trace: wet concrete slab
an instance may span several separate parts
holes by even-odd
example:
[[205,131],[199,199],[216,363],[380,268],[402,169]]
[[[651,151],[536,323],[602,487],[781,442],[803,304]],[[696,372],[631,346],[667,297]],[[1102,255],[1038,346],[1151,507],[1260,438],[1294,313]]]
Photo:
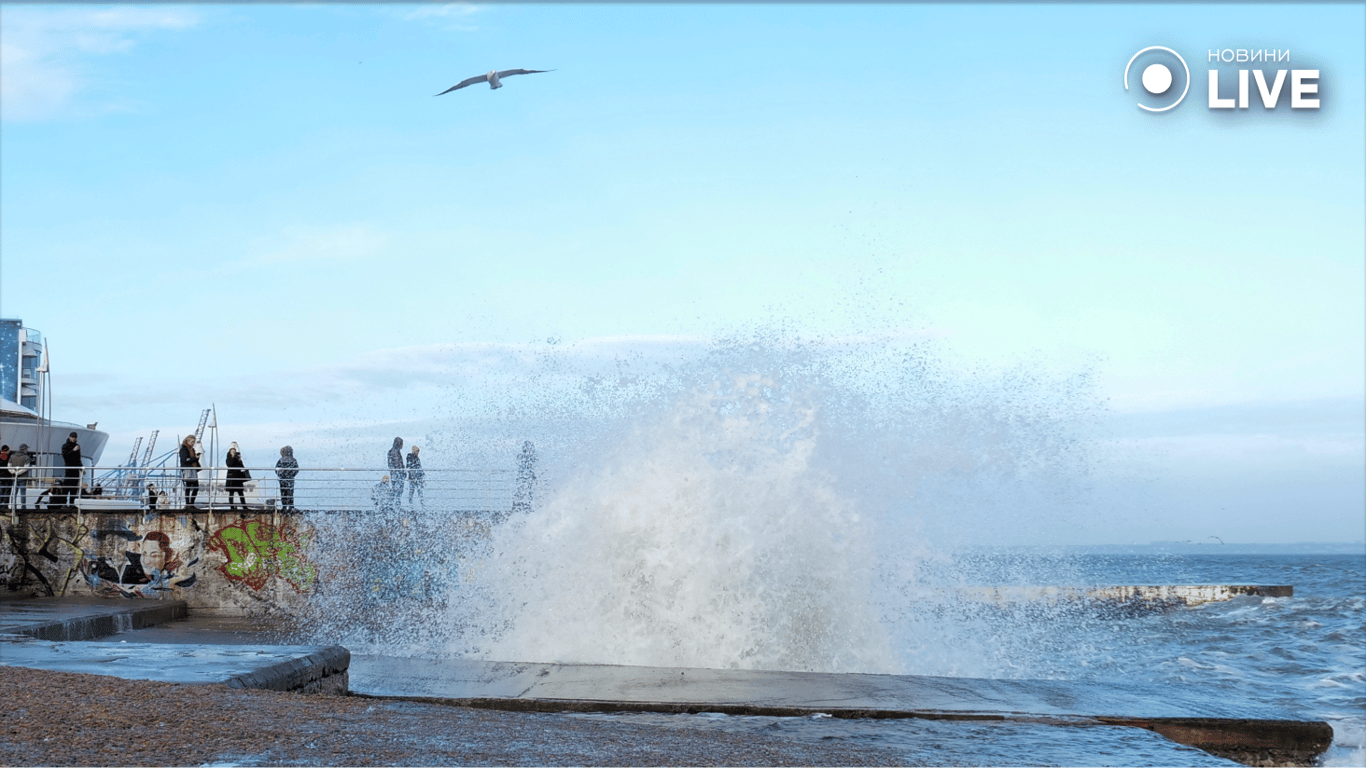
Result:
[[[235,617],[197,617],[195,622],[184,621],[190,614],[183,600],[117,600],[67,597],[0,601],[0,666],[14,666],[186,684],[222,683],[230,686],[306,692],[347,693],[350,652],[339,646],[301,646],[264,643],[265,634],[245,631],[260,625]],[[223,642],[233,634],[227,627],[245,630],[238,643]],[[162,638],[161,643],[137,642],[138,636]]]
[[143,628],[188,617],[188,608],[183,600],[114,600],[97,598],[64,597],[60,598],[36,598],[17,600],[0,600],[0,639],[27,637],[50,640],[80,641],[106,637],[120,631]]
[[687,713],[713,712],[736,715],[799,716],[820,713],[849,718],[919,718],[953,720],[1007,720],[1065,724],[1083,722],[1142,727],[1182,743],[1249,764],[1307,764],[1331,745],[1332,729],[1325,722],[1309,721],[1265,704],[1242,702],[1212,705],[1203,694],[1166,687],[1044,680],[1000,680],[890,675],[490,662],[387,657],[359,655],[352,658],[350,685],[355,694],[525,711],[631,711]]
[[12,666],[184,684],[221,684],[241,688],[257,688],[308,693],[346,693],[350,653],[340,646],[274,646],[141,643],[121,641],[50,642],[33,638],[0,643],[0,666]]

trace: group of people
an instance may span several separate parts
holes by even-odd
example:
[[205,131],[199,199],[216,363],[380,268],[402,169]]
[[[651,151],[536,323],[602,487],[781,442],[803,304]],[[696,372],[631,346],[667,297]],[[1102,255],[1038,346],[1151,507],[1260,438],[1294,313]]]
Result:
[[28,476],[33,459],[27,444],[20,444],[17,450],[12,451],[8,445],[0,445],[0,503],[5,511],[12,509],[25,509],[27,505],[27,489],[29,480]]
[[409,494],[408,505],[413,506],[415,497],[425,508],[425,474],[419,457],[420,451],[419,446],[413,446],[405,459],[402,450],[404,443],[402,437],[396,437],[387,455],[387,465],[390,471],[372,489],[372,499],[378,511],[386,511],[402,507],[402,497],[406,481]]
[[[402,496],[406,485],[409,494],[408,503],[411,507],[415,502],[425,506],[425,475],[420,458],[420,448],[414,445],[406,457],[402,454],[403,442],[402,437],[396,437],[387,457],[387,465],[390,470],[374,488],[372,497],[377,508],[383,510],[402,507]],[[200,452],[194,435],[187,435],[181,443],[179,454],[186,509],[195,509],[199,491]],[[227,468],[226,485],[231,510],[247,510],[244,490],[246,481],[251,479],[250,470],[245,467],[237,442],[232,442],[224,462]],[[293,448],[287,445],[280,449],[280,457],[275,466],[280,492],[280,510],[294,512],[295,479],[299,471],[299,465],[293,454]],[[155,487],[148,485],[149,508],[156,509]]]
[[[30,474],[36,458],[27,444],[20,444],[15,451],[7,445],[0,445],[0,508],[18,510],[27,508],[27,491],[31,479]],[[73,431],[62,445],[63,473],[50,491],[44,491],[34,505],[42,505],[42,495],[48,495],[48,508],[56,510],[75,510],[74,501],[82,493],[80,481],[83,468],[78,433]]]
[[[404,439],[396,437],[387,457],[389,471],[373,489],[372,498],[377,509],[384,510],[401,508],[404,489],[408,489],[408,505],[420,504],[425,507],[425,475],[419,455],[420,448],[414,445],[405,457],[402,451]],[[16,451],[0,444],[0,509],[26,509],[30,470],[36,464],[27,444],[21,444]],[[83,469],[78,434],[72,431],[61,449],[64,471],[49,493],[49,509],[74,510],[75,499],[80,493],[80,477]],[[183,486],[185,509],[196,510],[199,493],[202,450],[194,434],[184,437],[179,447],[180,480]],[[237,443],[232,441],[226,455],[226,486],[230,510],[248,511],[245,489],[251,474],[244,461]],[[282,511],[295,511],[295,480],[300,470],[291,445],[280,448],[280,457],[275,466]],[[155,485],[149,483],[146,489],[146,506],[151,511],[156,511],[161,497]]]
[[[185,437],[179,448],[179,462],[184,489],[186,509],[198,509],[200,458],[202,453],[197,446],[196,437],[192,434]],[[229,504],[231,511],[246,511],[245,484],[251,477],[250,470],[246,468],[237,443],[232,441],[225,459],[225,465],[227,469],[225,486],[228,493]],[[291,445],[280,448],[280,457],[275,466],[280,492],[280,507],[282,511],[295,511],[294,502],[295,480],[299,470]],[[154,510],[156,506],[155,487],[148,485],[149,507]]]

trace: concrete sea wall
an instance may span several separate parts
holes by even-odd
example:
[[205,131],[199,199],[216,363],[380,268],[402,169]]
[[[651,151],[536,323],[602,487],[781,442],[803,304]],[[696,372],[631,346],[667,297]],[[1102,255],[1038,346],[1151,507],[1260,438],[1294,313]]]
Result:
[[[437,608],[457,584],[464,564],[507,512],[463,511],[415,515],[401,511],[330,511],[284,512],[272,509],[245,513],[207,510],[151,512],[136,510],[28,511],[0,518],[0,575],[9,594],[24,593],[39,597],[90,596],[119,598],[183,600],[191,608],[229,615],[344,619],[356,627],[393,618],[400,601],[407,609]],[[1052,587],[959,587],[923,596],[931,600],[982,602],[1007,608],[1024,604],[1070,603],[1105,610],[1148,611],[1173,609],[1250,595],[1285,598],[1294,594],[1291,586],[1232,585]]]
[[442,515],[407,516],[402,513],[353,512],[207,511],[153,513],[132,511],[28,511],[0,518],[0,573],[8,593],[39,597],[92,596],[112,598],[183,600],[191,608],[229,615],[307,616],[328,595],[347,594],[371,603],[390,599],[439,600],[459,568],[463,548],[486,535],[500,515],[483,512],[453,512]]
[[191,608],[212,609],[231,614],[251,615],[271,610],[299,608],[317,589],[320,576],[313,549],[317,530],[303,515],[276,512],[240,513],[202,511],[178,513],[114,512],[29,512],[0,520],[5,546],[0,551],[0,570],[10,591],[30,591],[38,597],[86,596],[184,600]]

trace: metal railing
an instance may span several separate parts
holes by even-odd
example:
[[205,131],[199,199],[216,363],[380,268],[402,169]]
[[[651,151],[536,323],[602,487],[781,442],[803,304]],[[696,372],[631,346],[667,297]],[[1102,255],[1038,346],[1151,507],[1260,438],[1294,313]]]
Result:
[[458,511],[509,511],[521,505],[529,505],[533,489],[511,469],[423,469],[421,480],[416,482],[387,468],[328,468],[300,467],[292,482],[278,478],[275,467],[248,467],[251,478],[241,484],[241,497],[230,498],[226,468],[206,468],[195,471],[173,466],[147,467],[84,467],[77,484],[72,485],[63,467],[35,467],[11,489],[0,486],[0,496],[9,489],[9,503],[28,509],[50,509],[64,501],[84,511],[114,510],[182,510],[192,502],[197,509],[228,510],[244,501],[247,509],[268,511],[291,507],[301,510],[366,510],[419,509]]

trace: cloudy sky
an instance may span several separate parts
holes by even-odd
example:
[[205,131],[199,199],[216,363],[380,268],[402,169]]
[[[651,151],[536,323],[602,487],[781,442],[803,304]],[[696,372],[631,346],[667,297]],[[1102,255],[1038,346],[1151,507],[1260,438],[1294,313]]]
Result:
[[[1077,540],[1353,541],[1363,538],[1364,297],[1364,11],[1360,5],[1140,4],[830,5],[6,5],[1,11],[0,314],[42,331],[50,342],[56,417],[110,431],[104,464],[120,463],[139,434],[183,435],[212,403],[225,434],[265,462],[284,441],[325,456],[384,449],[395,432],[433,443],[479,419],[519,419],[506,444],[532,429],[537,386],[621,369],[621,360],[679,361],[721,338],[764,328],[847,344],[927,343],[953,368],[1093,372],[1105,471],[1096,481],[1120,501]],[[1239,68],[1318,69],[1319,110],[1263,109],[1209,109],[1206,72],[1215,67],[1233,96]],[[1177,51],[1191,68],[1190,97],[1167,113],[1144,112],[1142,91],[1123,88],[1124,68],[1136,51],[1156,44]],[[1289,50],[1288,64],[1209,63],[1209,50]],[[460,80],[490,68],[553,70],[433,97]],[[482,460],[447,443],[426,455],[435,466]]]

